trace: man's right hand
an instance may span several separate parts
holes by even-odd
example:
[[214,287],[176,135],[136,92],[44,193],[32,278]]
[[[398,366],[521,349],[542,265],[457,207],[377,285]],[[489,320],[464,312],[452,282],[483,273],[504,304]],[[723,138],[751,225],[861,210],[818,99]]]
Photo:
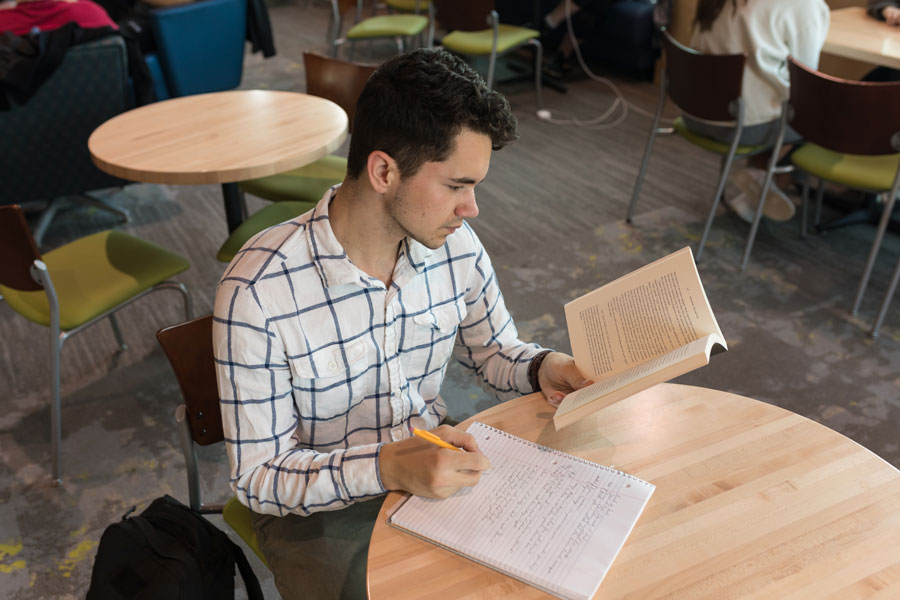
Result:
[[379,460],[382,483],[389,490],[402,490],[418,496],[432,498],[445,498],[452,495],[461,488],[474,486],[479,480],[481,472],[490,468],[490,462],[479,450],[472,436],[443,424],[431,432],[445,441],[464,450],[463,452],[442,448],[416,436],[397,442],[385,444],[381,449]]

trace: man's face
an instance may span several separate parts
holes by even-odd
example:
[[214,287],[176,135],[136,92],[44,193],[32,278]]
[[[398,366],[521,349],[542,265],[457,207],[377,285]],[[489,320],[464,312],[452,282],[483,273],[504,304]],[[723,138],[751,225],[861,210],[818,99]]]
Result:
[[475,186],[485,178],[489,167],[492,145],[489,136],[464,129],[456,138],[454,150],[444,162],[425,162],[415,175],[400,181],[398,188],[387,208],[390,215],[398,226],[410,237],[429,248],[436,249],[442,246],[448,236],[461,226],[465,219],[477,217],[478,211],[474,191]]

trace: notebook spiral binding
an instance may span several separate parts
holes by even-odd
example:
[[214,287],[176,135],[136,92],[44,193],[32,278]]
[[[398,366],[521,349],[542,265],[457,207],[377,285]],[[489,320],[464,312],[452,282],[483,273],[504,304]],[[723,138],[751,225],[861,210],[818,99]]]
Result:
[[531,447],[579,462],[583,464],[609,472],[619,474],[625,478],[645,484],[648,483],[635,476],[619,470],[579,457],[569,454],[565,452],[536,443],[514,435],[481,422],[475,421],[474,424],[510,439],[520,442]]

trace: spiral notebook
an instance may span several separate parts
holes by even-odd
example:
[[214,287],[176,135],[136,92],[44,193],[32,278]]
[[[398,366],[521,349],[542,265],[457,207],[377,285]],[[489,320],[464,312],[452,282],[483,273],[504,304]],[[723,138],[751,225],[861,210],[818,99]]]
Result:
[[592,598],[655,489],[654,485],[622,472],[523,439],[476,421],[467,429],[493,467],[484,473],[476,486],[462,489],[449,499],[435,500],[412,496],[389,516],[389,524],[559,597],[572,600]]

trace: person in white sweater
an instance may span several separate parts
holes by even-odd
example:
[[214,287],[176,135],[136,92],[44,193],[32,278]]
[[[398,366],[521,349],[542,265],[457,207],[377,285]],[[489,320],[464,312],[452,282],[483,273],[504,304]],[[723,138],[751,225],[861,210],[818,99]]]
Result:
[[[820,54],[829,26],[829,8],[824,0],[699,0],[690,47],[708,54],[729,54],[744,53],[747,57],[743,79],[744,121],[740,143],[746,145],[773,143],[776,139],[782,103],[789,97],[789,86],[787,60],[789,56],[813,68],[817,68]],[[746,211],[749,202],[755,204],[763,172],[759,167],[735,171],[732,181],[747,195],[741,209],[731,203],[741,216],[752,219],[753,207]],[[794,205],[776,188],[767,198],[765,215],[776,220],[786,220],[794,215]],[[686,116],[685,121],[690,130],[727,143],[731,141],[733,128],[700,121]],[[765,166],[769,157],[758,155],[751,160],[751,167]],[[799,136],[789,130],[786,142],[799,142]]]

